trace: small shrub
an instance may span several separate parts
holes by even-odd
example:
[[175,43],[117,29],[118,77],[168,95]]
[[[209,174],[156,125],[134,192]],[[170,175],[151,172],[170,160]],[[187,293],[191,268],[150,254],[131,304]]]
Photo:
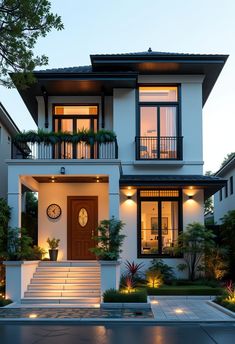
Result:
[[148,284],[148,286],[152,288],[156,288],[160,287],[163,283],[163,277],[160,271],[154,270],[148,270],[146,273],[146,277]]
[[163,262],[162,259],[156,259],[156,258],[151,261],[151,264],[148,270],[146,271],[156,271],[160,273],[164,282],[167,282],[175,278],[174,271],[173,273],[173,268]]
[[58,249],[59,245],[60,239],[52,238],[53,239],[48,238],[47,241],[49,248],[52,250]]
[[125,265],[127,269],[127,274],[131,276],[132,276],[133,279],[136,279],[134,278],[139,276],[137,275],[139,275],[141,270],[144,265],[141,261],[141,263],[135,263],[133,260],[131,264],[131,262],[127,260],[125,263]]
[[0,298],[0,307],[3,307],[13,302],[11,301],[13,300],[8,299]]
[[103,295],[103,302],[108,303],[143,303],[147,302],[147,292],[144,290],[139,290],[129,293],[125,293],[114,289],[110,289],[106,291],[105,291]]
[[226,285],[226,291],[225,291],[227,296],[227,300],[230,301],[231,301],[235,302],[235,288],[233,283],[231,280],[227,282]]

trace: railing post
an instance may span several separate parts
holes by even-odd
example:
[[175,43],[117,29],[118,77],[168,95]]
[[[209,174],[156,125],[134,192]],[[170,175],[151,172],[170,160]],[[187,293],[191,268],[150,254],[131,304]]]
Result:
[[115,159],[118,159],[118,147],[117,138],[115,138]]

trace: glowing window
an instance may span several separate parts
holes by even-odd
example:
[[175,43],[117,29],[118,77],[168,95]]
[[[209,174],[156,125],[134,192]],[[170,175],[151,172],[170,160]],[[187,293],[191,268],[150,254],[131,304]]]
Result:
[[139,87],[139,98],[140,102],[177,102],[178,100],[178,88],[175,86],[143,86]]

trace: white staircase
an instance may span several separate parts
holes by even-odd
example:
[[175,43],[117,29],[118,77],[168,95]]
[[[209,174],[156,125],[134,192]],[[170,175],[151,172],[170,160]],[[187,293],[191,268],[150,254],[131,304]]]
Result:
[[100,267],[96,261],[76,261],[54,262],[46,262],[40,262],[34,274],[21,302],[24,304],[71,304],[92,305],[100,303]]

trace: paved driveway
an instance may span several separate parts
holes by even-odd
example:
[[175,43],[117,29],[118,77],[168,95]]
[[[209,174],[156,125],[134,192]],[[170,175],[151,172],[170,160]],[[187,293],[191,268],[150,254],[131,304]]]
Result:
[[67,343],[72,344],[216,344],[235,344],[235,324],[183,324],[161,325],[129,324],[125,324],[88,325],[64,325],[20,324],[8,324],[0,325],[0,343],[3,344],[63,344]]

